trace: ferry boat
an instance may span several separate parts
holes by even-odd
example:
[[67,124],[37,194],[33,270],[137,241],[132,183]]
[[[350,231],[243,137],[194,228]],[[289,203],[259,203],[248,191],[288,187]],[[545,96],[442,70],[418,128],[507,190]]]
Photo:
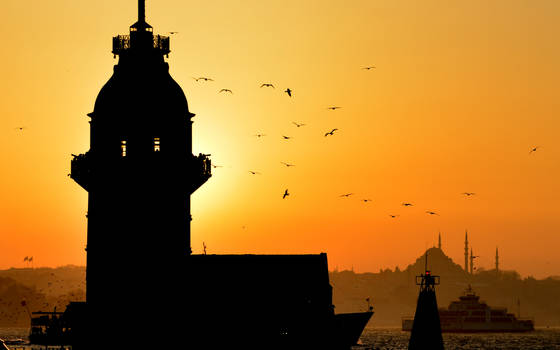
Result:
[[[439,308],[439,313],[442,332],[454,333],[469,332],[526,332],[534,330],[534,321],[530,318],[518,318],[513,314],[507,312],[507,308],[499,308],[491,307],[483,301],[480,301],[480,297],[475,293],[469,284],[463,296],[460,296],[458,301],[452,301],[447,308]],[[402,322],[402,331],[412,331],[413,317],[403,317]]]

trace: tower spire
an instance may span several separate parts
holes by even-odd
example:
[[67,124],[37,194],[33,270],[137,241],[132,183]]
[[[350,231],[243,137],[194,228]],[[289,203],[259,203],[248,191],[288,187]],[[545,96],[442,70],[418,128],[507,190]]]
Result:
[[145,0],[138,0],[138,22],[141,23],[145,23]]
[[438,237],[438,247],[441,251],[442,247],[441,236],[441,232],[439,232]]

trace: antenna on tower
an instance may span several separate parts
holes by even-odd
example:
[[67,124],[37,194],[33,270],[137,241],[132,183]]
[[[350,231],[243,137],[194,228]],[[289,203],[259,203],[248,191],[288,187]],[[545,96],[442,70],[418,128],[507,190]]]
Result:
[[138,22],[143,23],[145,22],[145,0],[138,0]]

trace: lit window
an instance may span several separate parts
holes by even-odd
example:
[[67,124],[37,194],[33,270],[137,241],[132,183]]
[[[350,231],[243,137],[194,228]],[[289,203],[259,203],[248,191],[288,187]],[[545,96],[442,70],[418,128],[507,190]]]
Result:
[[155,137],[154,140],[154,150],[155,152],[159,152],[160,150],[160,139],[159,137]]
[[126,151],[127,153],[126,144],[126,140],[122,140],[121,143],[121,155],[122,157],[126,157]]

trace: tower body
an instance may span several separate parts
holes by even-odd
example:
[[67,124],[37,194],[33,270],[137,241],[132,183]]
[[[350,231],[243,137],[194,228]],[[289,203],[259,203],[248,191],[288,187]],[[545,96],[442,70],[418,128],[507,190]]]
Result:
[[[139,0],[139,20],[130,27],[130,34],[113,37],[113,55],[120,57],[112,76],[99,93],[90,120],[90,151],[74,157],[71,164],[71,177],[88,192],[86,302],[92,334],[103,328],[102,334],[131,327],[135,333],[148,330],[152,333],[170,317],[169,306],[161,303],[185,292],[180,276],[186,255],[190,255],[190,195],[211,176],[209,159],[205,155],[193,156],[192,151],[192,117],[183,91],[169,74],[169,67],[164,58],[169,52],[169,38],[153,34],[152,27],[144,21],[144,0]],[[132,324],[127,321],[137,319]]]

